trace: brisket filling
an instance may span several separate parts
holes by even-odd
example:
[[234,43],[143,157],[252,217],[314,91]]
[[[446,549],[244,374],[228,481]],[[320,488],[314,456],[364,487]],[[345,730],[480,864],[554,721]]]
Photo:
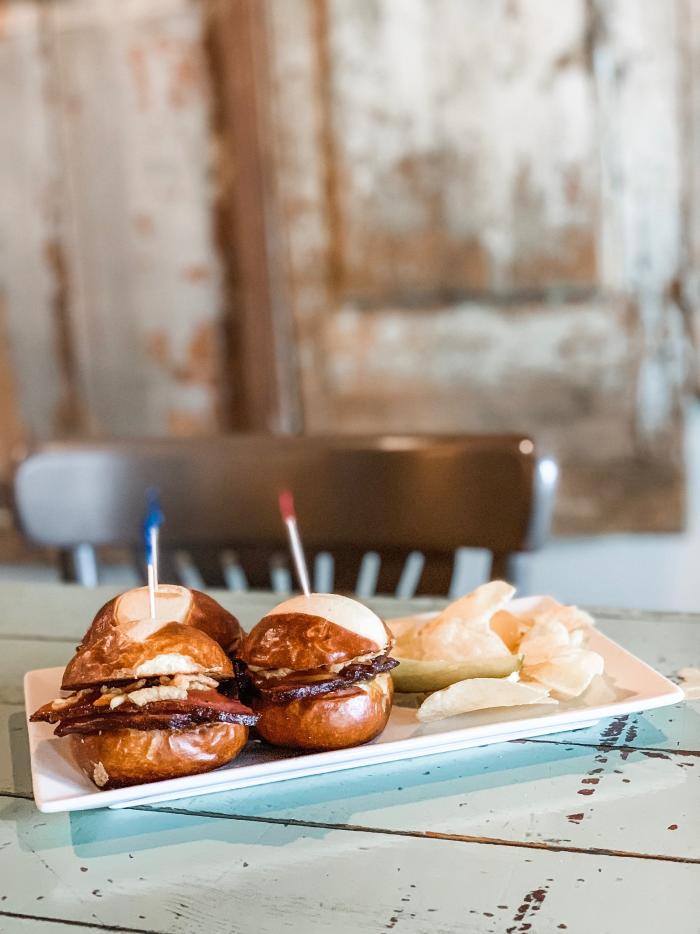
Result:
[[248,671],[247,675],[250,680],[253,693],[273,703],[285,703],[289,701],[312,697],[337,691],[359,682],[370,681],[380,674],[392,670],[400,663],[388,655],[380,655],[365,663],[349,664],[336,673],[321,669],[310,671],[293,672],[278,678],[266,678],[257,673]]

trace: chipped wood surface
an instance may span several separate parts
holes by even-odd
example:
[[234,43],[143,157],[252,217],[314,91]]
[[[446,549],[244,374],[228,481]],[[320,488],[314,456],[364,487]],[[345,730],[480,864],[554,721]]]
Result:
[[[700,706],[688,704],[604,722],[586,730],[344,773],[342,783],[329,776],[158,805],[150,809],[42,815],[32,805],[23,714],[20,705],[0,707],[0,932],[59,931],[62,920],[72,928],[184,934],[195,926],[214,932],[240,931],[322,931],[393,930],[524,934],[533,930],[649,934],[660,929],[692,930],[700,906],[697,893]],[[69,653],[84,623],[107,594],[65,585],[0,586],[0,682],[14,690],[24,664],[53,665],[61,652]],[[680,661],[696,661],[698,616],[683,615],[662,619],[653,614],[608,610],[601,614],[601,625],[630,649],[668,672]],[[273,594],[215,594],[249,626],[275,601]],[[397,601],[385,598],[373,602],[387,616],[437,604],[433,600]],[[646,892],[673,891],[673,899],[644,897]]]
[[464,932],[522,931],[528,920],[547,930],[586,934],[590,931],[649,934],[668,925],[668,900],[640,898],[647,891],[674,891],[673,918],[691,924],[697,910],[696,865],[611,856],[562,854],[469,842],[202,817],[138,812],[92,812],[69,820],[69,815],[38,816],[30,802],[3,799],[0,820],[4,885],[10,892],[0,911],[40,917],[91,923],[98,928],[119,925],[134,931],[180,934],[198,926],[215,934],[252,928],[263,934],[289,930],[349,932],[401,928],[410,932]]

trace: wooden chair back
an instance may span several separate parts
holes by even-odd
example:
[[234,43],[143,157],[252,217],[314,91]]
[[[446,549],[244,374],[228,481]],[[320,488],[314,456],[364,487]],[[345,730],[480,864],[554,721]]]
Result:
[[162,537],[161,578],[195,585],[287,589],[290,583],[285,531],[278,514],[278,492],[286,487],[293,491],[308,561],[328,587],[343,592],[421,593],[446,594],[450,588],[456,548],[484,548],[491,553],[491,576],[513,577],[513,555],[541,547],[548,536],[557,477],[555,462],[538,456],[533,440],[521,435],[336,437],[324,436],[283,437],[242,434],[208,439],[174,439],[44,444],[19,463],[14,478],[14,503],[20,527],[31,542],[60,550],[64,579],[95,584],[98,574],[96,549],[110,544],[129,547],[142,573],[141,528],[147,487],[159,488],[166,519]]

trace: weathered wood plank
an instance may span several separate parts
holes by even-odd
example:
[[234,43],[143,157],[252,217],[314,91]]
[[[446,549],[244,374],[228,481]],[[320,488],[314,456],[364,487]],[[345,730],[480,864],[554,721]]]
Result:
[[6,301],[0,296],[0,486],[4,479],[9,477],[12,463],[24,439],[24,429],[20,415],[18,395],[7,340],[6,315]]
[[0,704],[0,793],[28,797],[32,796],[31,774],[26,725],[26,715],[23,705],[14,705]]
[[684,212],[683,216],[685,241],[684,258],[684,280],[681,284],[682,305],[693,344],[693,376],[695,393],[700,391],[700,271],[700,183],[698,167],[700,163],[700,63],[700,0],[684,0],[683,7],[681,44],[682,54],[683,121],[682,128],[684,145],[685,193]]
[[399,831],[507,840],[515,844],[592,849],[700,859],[700,756],[669,755],[629,750],[597,750],[552,743],[508,743],[355,771],[309,779],[153,805],[155,811],[215,814]]
[[[523,302],[504,306],[489,305],[488,301],[437,305],[409,313],[398,304],[368,312],[348,302],[329,317],[314,339],[322,341],[328,384],[324,407],[333,409],[332,422],[354,432],[404,431],[529,431],[557,454],[562,476],[558,502],[566,531],[584,531],[591,528],[676,529],[683,499],[681,475],[669,454],[669,440],[654,459],[641,452],[636,434],[623,428],[635,408],[637,387],[628,377],[637,350],[629,338],[629,303],[612,297],[570,303]],[[309,424],[320,431],[324,426],[309,409]],[[601,471],[607,483],[600,485]]]
[[593,62],[599,108],[603,200],[601,215],[601,285],[628,296],[633,338],[637,344],[630,374],[638,400],[634,410],[634,426],[640,450],[645,448],[661,462],[680,458],[681,400],[685,333],[681,312],[677,304],[683,252],[684,141],[681,66],[681,3],[658,4],[653,1],[617,0],[613,3],[596,2],[596,29]]
[[207,0],[201,5],[206,24],[207,48],[213,76],[218,167],[217,227],[220,253],[226,270],[227,319],[233,338],[229,343],[228,367],[232,372],[234,410],[232,414],[234,428],[263,431],[299,431],[301,424],[293,322],[288,308],[285,250],[278,218],[277,181],[268,151],[275,147],[270,122],[270,72],[267,47],[267,11],[265,3],[250,4],[244,0]]
[[[40,914],[28,914],[24,917],[12,915],[3,911],[0,905],[0,934],[35,934],[39,932],[43,934],[70,934],[70,932],[81,931],[85,932],[99,930],[105,930],[101,925],[89,924],[81,924],[73,922],[62,922],[54,920]],[[135,928],[133,934],[143,934]],[[126,934],[126,929],[122,929]],[[147,934],[151,932],[142,932]]]
[[297,343],[297,358],[305,430],[313,430],[318,424],[331,425],[332,411],[328,406],[328,382],[324,343],[316,338],[334,302],[339,260],[334,239],[340,235],[334,198],[334,170],[332,130],[328,122],[330,104],[327,56],[321,41],[325,20],[325,0],[288,0],[267,4],[269,69],[274,115],[270,122],[271,154],[274,158],[282,237],[286,247],[287,295]]
[[684,702],[670,707],[603,720],[598,724],[586,729],[562,732],[551,736],[530,740],[534,742],[555,742],[567,744],[595,746],[600,749],[612,747],[622,750],[631,748],[667,752],[682,751],[700,754],[700,705],[696,702]]
[[327,931],[330,918],[335,931],[376,930],[400,925],[408,931],[477,932],[500,930],[534,922],[545,931],[563,924],[573,934],[626,931],[651,932],[668,923],[669,899],[640,897],[641,893],[673,890],[673,917],[682,925],[697,913],[696,867],[659,861],[517,850],[505,847],[215,819],[140,812],[105,812],[50,816],[37,814],[29,802],[11,801],[0,812],[3,908],[64,918],[181,934],[196,925],[215,934],[232,930],[270,932],[288,930]]
[[222,379],[219,268],[211,240],[208,123],[209,88],[202,55],[200,7],[185,0],[161,0],[147,5],[131,0],[116,7],[107,0],[63,0],[48,7],[46,39],[53,81],[61,91],[55,106],[61,134],[63,169],[62,209],[67,220],[62,248],[70,293],[70,326],[81,393],[92,429],[114,433],[192,433],[212,431],[220,424],[218,408]]
[[336,191],[342,251],[341,289],[345,296],[366,297],[374,306],[390,295],[449,290],[506,292],[523,288],[548,289],[561,285],[592,284],[595,278],[595,217],[598,195],[593,88],[587,62],[587,7],[581,0],[552,5],[536,0],[524,4],[492,3],[485,12],[479,1],[414,3],[403,9],[389,2],[349,4],[338,0],[329,3],[328,34],[317,41],[328,43],[332,100]]
[[[0,326],[8,358],[5,379],[13,381],[23,430],[42,436],[55,434],[70,425],[70,392],[60,348],[60,332],[63,297],[60,270],[56,264],[63,220],[60,199],[59,151],[55,120],[56,97],[43,38],[45,11],[39,3],[11,0],[3,5],[0,33],[0,146],[0,176],[5,180],[0,207]],[[6,395],[2,405],[10,405]]]
[[56,665],[65,665],[74,653],[75,646],[74,642],[46,642],[38,643],[28,640],[2,640],[0,644],[2,648],[2,657],[0,661],[0,704],[23,704],[23,679],[25,672],[36,667],[50,667]]

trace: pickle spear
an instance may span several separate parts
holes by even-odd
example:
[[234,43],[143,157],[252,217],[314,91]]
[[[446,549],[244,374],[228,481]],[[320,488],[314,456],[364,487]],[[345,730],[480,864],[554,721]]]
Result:
[[520,669],[522,662],[522,657],[518,655],[479,658],[471,661],[452,662],[444,660],[423,660],[395,657],[401,663],[391,673],[396,691],[401,693],[430,692],[440,690],[460,681],[473,678],[504,678]]

